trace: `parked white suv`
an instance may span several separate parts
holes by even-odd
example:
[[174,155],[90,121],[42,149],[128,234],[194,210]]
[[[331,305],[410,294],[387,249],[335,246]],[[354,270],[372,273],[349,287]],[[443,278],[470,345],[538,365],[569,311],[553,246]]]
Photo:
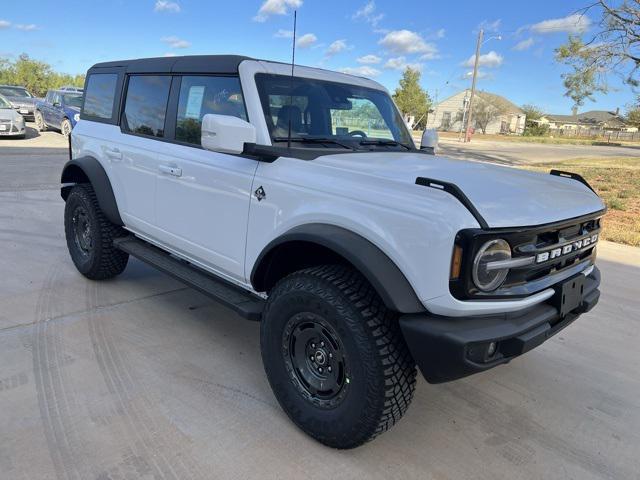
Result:
[[600,275],[594,263],[604,203],[579,176],[560,171],[547,175],[480,163],[448,160],[417,149],[393,101],[382,86],[368,79],[317,69],[289,65],[235,56],[195,56],[98,63],[88,71],[81,119],[72,133],[72,157],[62,172],[62,196],[66,202],[65,229],[70,256],[81,274],[95,280],[113,277],[124,271],[129,255],[134,255],[220,301],[247,319],[261,320],[262,357],[269,382],[283,409],[300,428],[326,445],[343,449],[358,446],[390,428],[406,412],[416,384],[416,363],[427,381],[438,384],[500,365],[537,346],[597,304]]

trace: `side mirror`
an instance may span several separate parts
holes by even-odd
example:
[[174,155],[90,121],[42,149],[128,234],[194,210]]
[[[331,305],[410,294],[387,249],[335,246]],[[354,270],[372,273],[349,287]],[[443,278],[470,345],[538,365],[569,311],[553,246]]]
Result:
[[207,114],[203,116],[201,132],[201,143],[202,147],[208,150],[235,154],[242,153],[245,143],[256,143],[256,130],[254,126],[247,122],[239,118],[232,116],[213,114]]
[[61,106],[61,103],[59,102],[55,102],[52,104],[54,107],[58,107]]
[[425,129],[422,136],[421,142],[420,149],[427,151],[427,153],[435,154],[438,144],[439,138],[437,130],[433,129]]

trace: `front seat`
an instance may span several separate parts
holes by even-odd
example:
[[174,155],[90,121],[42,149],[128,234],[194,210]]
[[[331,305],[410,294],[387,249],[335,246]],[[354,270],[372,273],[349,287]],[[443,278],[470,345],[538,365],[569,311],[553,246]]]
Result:
[[286,105],[281,107],[278,113],[277,120],[273,137],[287,137],[289,130],[289,120],[291,117],[291,132],[292,136],[298,136],[297,134],[302,133],[303,129],[302,122],[302,113],[299,107],[292,105]]

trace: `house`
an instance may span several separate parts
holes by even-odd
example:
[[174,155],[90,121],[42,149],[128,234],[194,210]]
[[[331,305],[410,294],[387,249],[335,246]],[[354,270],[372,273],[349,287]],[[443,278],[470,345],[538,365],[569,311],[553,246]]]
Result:
[[571,115],[545,114],[537,122],[541,124],[548,124],[550,131],[556,130],[571,131],[571,130],[590,131],[596,133],[616,131],[629,132],[635,132],[639,129],[627,125],[625,121],[619,114],[619,108],[614,111],[608,111],[594,110],[585,112],[578,114],[577,112]]
[[[502,96],[482,91],[476,91],[474,103],[474,112],[478,112],[480,103],[484,103],[488,107],[484,110],[492,112],[484,115],[485,119],[480,119],[474,114],[473,124],[477,131],[481,131],[484,125],[487,134],[522,134],[525,127],[526,115],[520,108]],[[470,89],[466,89],[440,102],[434,106],[427,119],[427,128],[433,128],[443,131],[461,132],[464,128],[463,119],[467,116],[470,94]]]

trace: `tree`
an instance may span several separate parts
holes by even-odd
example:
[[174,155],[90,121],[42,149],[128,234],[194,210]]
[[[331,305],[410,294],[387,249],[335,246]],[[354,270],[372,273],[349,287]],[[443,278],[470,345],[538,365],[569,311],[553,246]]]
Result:
[[82,87],[84,84],[85,74],[71,75],[54,72],[50,65],[44,62],[31,59],[27,54],[22,54],[13,62],[7,59],[0,59],[0,84],[21,85],[25,87],[36,96],[43,96],[48,89],[53,89],[68,85]]
[[521,110],[526,114],[525,127],[523,133],[524,136],[547,136],[549,129],[549,125],[541,123],[539,122],[543,115],[543,111],[539,108],[530,104],[526,104],[521,106]]
[[421,72],[408,66],[403,73],[402,79],[400,79],[399,86],[393,94],[393,98],[403,115],[409,115],[415,117],[416,124],[424,124],[426,121],[426,117],[431,105],[431,100],[428,94],[420,85]]
[[507,112],[508,107],[501,98],[484,92],[480,92],[476,95],[473,107],[473,115],[476,128],[480,128],[483,134],[486,134],[486,129],[491,122]]
[[572,99],[576,108],[582,106],[587,99],[593,100],[593,94],[597,92],[607,93],[606,75],[610,72],[620,75],[626,83],[634,89],[640,85],[639,71],[640,67],[640,0],[598,0],[582,11],[582,16],[595,9],[600,17],[597,32],[586,42],[574,35],[569,37],[567,43],[556,49],[556,60],[570,67],[571,71],[562,75],[566,91],[565,95]]
[[626,113],[625,118],[626,123],[630,126],[640,128],[640,96],[637,101],[637,104],[629,107]]

